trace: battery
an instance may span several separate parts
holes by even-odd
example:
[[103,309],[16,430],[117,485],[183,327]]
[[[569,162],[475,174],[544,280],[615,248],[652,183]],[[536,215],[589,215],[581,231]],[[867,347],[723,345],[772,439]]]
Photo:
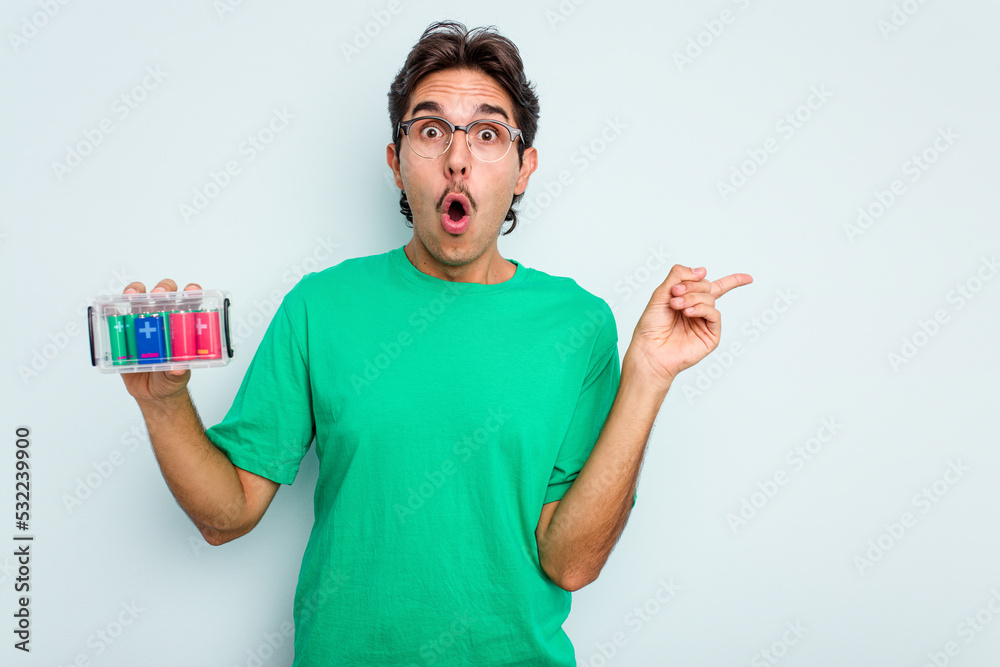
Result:
[[196,353],[198,358],[207,359],[214,359],[221,358],[221,349],[219,315],[217,310],[195,311],[195,329]]
[[126,334],[124,320],[124,316],[120,315],[108,315],[107,322],[109,332],[110,354],[113,365],[120,365],[128,363],[128,353],[126,339]]
[[162,317],[158,312],[135,316],[134,325],[137,356],[140,364],[158,363],[166,361],[165,333]]
[[172,360],[188,360],[196,358],[195,313],[191,311],[169,312],[168,321]]
[[156,313],[161,319],[163,329],[164,351],[164,360],[170,360],[172,355],[171,344],[171,339],[169,317],[170,311],[164,311]]
[[135,332],[135,327],[134,322],[136,315],[133,313],[128,313],[122,316],[125,330],[126,358],[125,364],[133,364],[137,362],[138,357],[136,349]]

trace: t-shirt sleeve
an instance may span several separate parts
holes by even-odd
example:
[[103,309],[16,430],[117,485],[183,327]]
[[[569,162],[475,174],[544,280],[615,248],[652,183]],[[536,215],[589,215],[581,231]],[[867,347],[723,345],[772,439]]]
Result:
[[234,465],[282,484],[292,484],[297,474],[300,463],[315,435],[315,428],[307,359],[303,342],[293,323],[293,318],[302,322],[298,315],[305,307],[289,293],[278,307],[248,368],[232,405],[222,422],[208,429],[205,434],[230,460]]
[[[594,357],[581,389],[572,419],[561,447],[545,493],[544,503],[561,500],[581,470],[598,439],[618,390],[621,372],[616,333],[612,324],[610,332],[610,344],[605,340],[603,347]],[[607,309],[608,318],[613,318],[611,311]],[[633,499],[633,507],[637,499],[637,491]]]

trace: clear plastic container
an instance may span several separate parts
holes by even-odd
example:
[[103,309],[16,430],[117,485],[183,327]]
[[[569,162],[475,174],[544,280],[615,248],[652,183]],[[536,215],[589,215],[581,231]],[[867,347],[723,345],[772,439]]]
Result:
[[233,355],[229,324],[230,293],[222,290],[191,290],[187,291],[98,296],[88,308],[88,319],[92,365],[105,373],[128,373],[216,367],[228,364]]

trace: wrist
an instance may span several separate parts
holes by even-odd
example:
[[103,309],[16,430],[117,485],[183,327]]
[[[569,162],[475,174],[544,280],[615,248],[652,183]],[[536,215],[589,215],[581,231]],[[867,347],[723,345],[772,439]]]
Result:
[[648,391],[665,396],[674,380],[674,376],[668,374],[651,363],[648,357],[629,346],[622,361],[622,382],[627,375],[629,380],[638,386],[644,387]]
[[168,396],[155,398],[137,398],[136,401],[148,427],[160,423],[173,421],[178,416],[186,412],[190,405],[190,398],[186,386],[176,393]]
[[624,387],[625,391],[645,397],[649,400],[662,402],[668,392],[674,377],[665,376],[654,368],[643,355],[634,353],[630,347],[623,358],[620,384]]

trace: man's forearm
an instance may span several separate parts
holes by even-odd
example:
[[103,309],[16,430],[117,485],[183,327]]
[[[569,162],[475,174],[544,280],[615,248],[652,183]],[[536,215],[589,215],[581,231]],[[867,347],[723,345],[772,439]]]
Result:
[[640,372],[626,353],[618,391],[596,444],[581,471],[559,503],[539,544],[539,552],[544,571],[559,573],[560,584],[572,591],[595,580],[623,530],[632,507],[637,479],[652,426],[669,388],[645,381]]
[[207,436],[186,390],[175,398],[161,400],[137,401],[145,420],[154,452],[167,485],[182,508],[210,542],[227,533],[242,533],[247,513],[246,497],[236,469],[223,452],[216,447]]

